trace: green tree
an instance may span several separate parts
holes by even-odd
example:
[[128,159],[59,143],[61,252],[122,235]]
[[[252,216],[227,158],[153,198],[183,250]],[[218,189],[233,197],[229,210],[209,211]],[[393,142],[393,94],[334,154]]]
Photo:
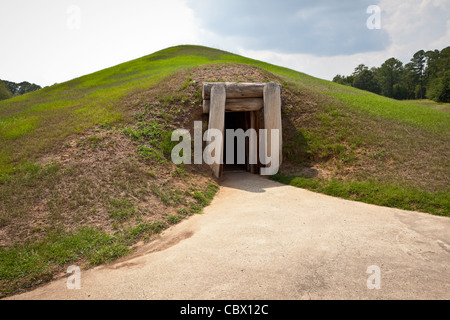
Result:
[[438,102],[450,102],[450,47],[448,47],[439,52],[434,51],[427,52],[426,56],[428,60],[428,65],[425,73],[427,77],[427,96],[428,98]]
[[4,82],[0,80],[0,100],[4,100],[12,97],[12,94],[8,89]]
[[353,76],[346,76],[338,75],[334,77],[332,81],[336,83],[338,83],[342,85],[347,85],[351,86],[353,82],[354,78]]
[[356,77],[364,71],[367,71],[368,69],[367,65],[361,64],[357,66],[354,71],[352,75],[355,77]]
[[390,58],[383,63],[380,68],[377,69],[376,76],[381,90],[381,94],[387,97],[394,98],[394,85],[400,82],[403,73],[404,67],[402,62],[394,58]]
[[15,96],[22,95],[31,92],[36,91],[41,89],[40,85],[33,84],[25,81],[20,83],[17,83],[3,80],[3,81],[11,93]]
[[378,83],[375,77],[374,72],[370,70],[369,71],[367,67],[361,71],[354,77],[353,86],[357,88],[375,93],[380,93],[380,87],[379,89]]
[[420,50],[414,54],[409,63],[403,66],[403,63],[395,58],[391,58],[387,60],[378,68],[369,68],[363,64],[358,65],[350,76],[337,75],[333,80],[335,82],[380,94],[389,97],[397,99],[422,99],[426,97],[433,100],[441,102],[450,102],[450,46],[441,51],[437,50],[429,51]]
[[426,82],[430,79],[432,79],[439,71],[439,60],[440,54],[441,54],[439,50],[436,50],[432,51],[428,51],[425,53],[426,61],[427,66],[424,72]]
[[450,70],[447,71],[443,76],[434,78],[429,81],[427,92],[427,96],[428,98],[437,102],[450,102]]
[[415,99],[420,98],[420,90],[422,90],[421,86],[419,84],[419,77],[414,67],[413,63],[409,63],[405,65],[403,74],[402,81],[407,92],[407,96],[406,99]]
[[408,99],[408,88],[405,82],[400,82],[393,85],[393,98],[399,100],[403,100]]
[[424,50],[421,50],[414,54],[413,58],[412,58],[409,66],[410,70],[410,72],[414,72],[416,74],[416,78],[415,79],[417,83],[416,86],[418,85],[420,89],[419,90],[419,95],[415,98],[422,99],[423,99],[425,95],[425,82],[424,84],[425,78],[426,58],[426,54]]

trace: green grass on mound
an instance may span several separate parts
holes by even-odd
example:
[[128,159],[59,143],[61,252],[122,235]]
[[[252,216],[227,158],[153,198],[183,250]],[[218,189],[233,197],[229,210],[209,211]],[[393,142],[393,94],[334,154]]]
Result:
[[413,103],[396,101],[308,76],[295,71],[221,51],[199,46],[180,46],[163,50],[157,53],[63,83],[5,101],[0,101],[0,174],[8,174],[18,170],[21,164],[32,162],[47,152],[69,135],[82,132],[96,124],[103,123],[116,123],[128,119],[127,111],[121,103],[122,99],[135,92],[148,89],[180,69],[209,64],[226,63],[238,63],[257,66],[282,77],[304,90],[332,97],[331,103],[340,104],[371,116],[404,123],[448,135],[450,128],[450,114],[427,108],[423,108]]

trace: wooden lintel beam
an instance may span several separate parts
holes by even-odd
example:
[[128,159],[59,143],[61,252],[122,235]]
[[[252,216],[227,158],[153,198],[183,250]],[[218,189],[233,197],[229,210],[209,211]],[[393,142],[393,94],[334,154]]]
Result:
[[[226,99],[225,112],[250,112],[262,110],[264,106],[264,102],[263,98],[247,98],[243,99]],[[210,112],[211,100],[203,100],[203,113],[207,114]]]
[[[265,85],[264,83],[235,83],[227,82],[221,84],[224,84],[226,89],[226,95],[228,99],[249,98],[263,98],[263,94]],[[212,87],[218,83],[204,83],[203,88],[202,95],[204,100],[210,100]]]

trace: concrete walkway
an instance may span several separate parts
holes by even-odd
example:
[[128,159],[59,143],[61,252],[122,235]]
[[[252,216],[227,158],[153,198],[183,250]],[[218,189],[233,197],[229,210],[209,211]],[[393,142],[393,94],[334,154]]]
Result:
[[[224,179],[222,188],[210,207],[206,208],[204,214],[195,216],[166,231],[158,240],[142,247],[134,254],[113,264],[81,272],[81,290],[67,290],[66,277],[13,299],[287,299],[450,299],[450,218],[380,207],[338,199],[287,186],[251,174],[229,173]],[[367,284],[369,276],[367,268],[376,265],[380,271],[381,289],[369,290]]]

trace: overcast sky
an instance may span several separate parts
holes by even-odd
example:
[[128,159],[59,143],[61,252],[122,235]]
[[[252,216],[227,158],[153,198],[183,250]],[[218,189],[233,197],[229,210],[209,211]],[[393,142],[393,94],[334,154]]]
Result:
[[[44,86],[62,82],[153,53],[167,47],[182,44],[194,44],[205,45],[291,68],[329,81],[337,74],[351,74],[358,64],[363,63],[370,67],[378,66],[390,57],[395,57],[407,63],[417,50],[442,49],[450,44],[450,0],[277,0],[228,0],[224,1],[204,0],[69,0],[23,0],[5,1],[0,1],[0,79],[18,82],[27,81]],[[377,6],[381,11],[377,16],[375,11],[368,11],[369,6]],[[367,21],[376,28],[368,29]]]

